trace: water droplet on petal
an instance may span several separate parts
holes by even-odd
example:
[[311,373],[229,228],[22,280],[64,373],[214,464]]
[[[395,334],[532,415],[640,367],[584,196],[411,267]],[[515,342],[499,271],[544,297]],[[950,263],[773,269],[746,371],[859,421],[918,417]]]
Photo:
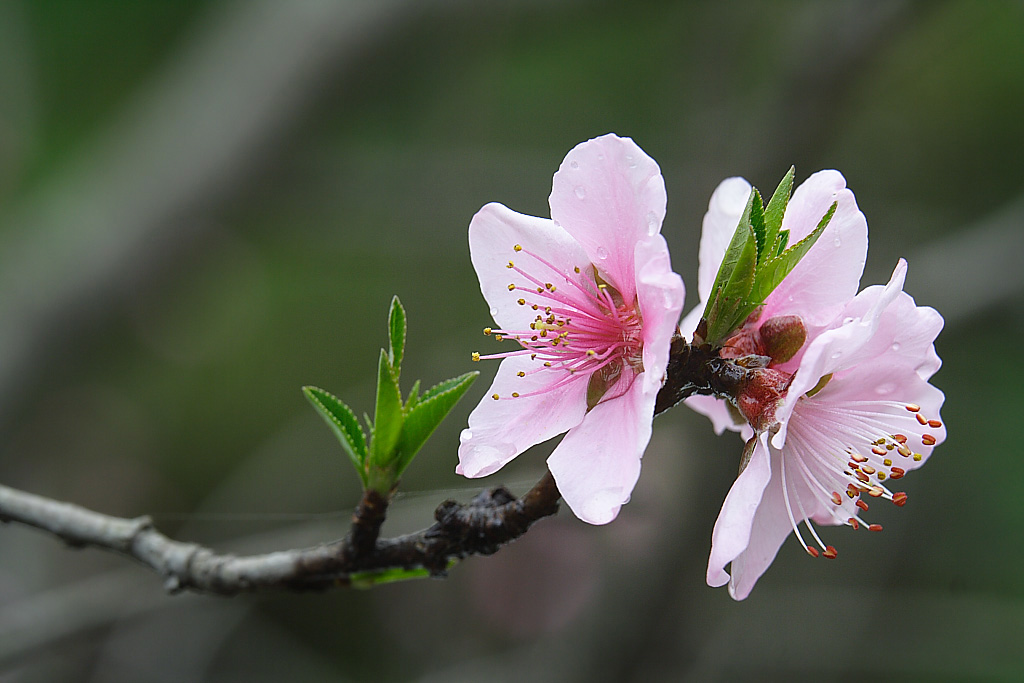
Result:
[[658,233],[660,227],[658,221],[656,214],[652,211],[647,214],[646,218],[647,222],[647,232],[648,236],[653,236]]
[[491,307],[490,310],[490,314],[495,317],[498,313],[498,308],[496,307]]
[[630,168],[636,168],[637,164],[633,155],[628,153],[625,158]]
[[473,435],[472,430],[466,429],[461,432],[460,437],[460,442],[464,443],[468,442],[473,439]]
[[576,186],[574,191],[577,197],[582,200],[586,197],[586,189],[582,186]]
[[603,247],[598,247],[596,250],[596,256],[601,260],[606,260],[609,255],[608,251]]
[[900,342],[896,341],[891,345],[891,349],[894,351],[899,351],[901,347],[901,346]]
[[573,160],[572,162],[571,160],[570,167],[573,169],[578,169],[579,165],[578,161]]
[[831,359],[834,360],[839,359],[842,355],[841,351],[836,351],[831,354]]
[[835,247],[841,247],[842,242],[840,236],[837,235],[834,239],[833,242]]
[[890,394],[894,392],[896,388],[895,383],[886,383],[881,385],[877,386],[875,390],[878,395],[882,396]]
[[663,293],[663,306],[667,309],[671,309],[675,307],[676,303],[676,297],[673,291],[665,290]]
[[843,321],[842,325],[848,325],[854,321],[854,317],[846,317]]
[[559,228],[561,227],[561,225],[559,221],[555,220],[552,221],[554,227]]

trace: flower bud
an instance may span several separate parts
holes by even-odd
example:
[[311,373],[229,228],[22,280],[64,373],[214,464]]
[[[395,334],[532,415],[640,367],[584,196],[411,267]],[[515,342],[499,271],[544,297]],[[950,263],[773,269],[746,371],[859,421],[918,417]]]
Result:
[[793,376],[791,374],[770,368],[761,368],[752,371],[750,379],[740,391],[736,399],[737,407],[749,424],[758,432],[768,429],[775,424],[775,411],[785,395]]
[[806,328],[800,317],[795,315],[786,315],[773,317],[765,321],[761,326],[759,330],[764,353],[772,357],[774,363],[784,363],[794,357],[806,341]]

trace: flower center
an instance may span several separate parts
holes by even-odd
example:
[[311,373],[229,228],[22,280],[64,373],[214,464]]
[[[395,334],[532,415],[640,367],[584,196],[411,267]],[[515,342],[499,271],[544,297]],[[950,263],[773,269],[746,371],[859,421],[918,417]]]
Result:
[[[861,516],[870,509],[865,497],[886,499],[901,508],[908,500],[906,492],[893,492],[882,482],[897,480],[905,476],[908,461],[920,462],[924,456],[921,452],[936,444],[936,437],[924,430],[941,428],[941,421],[924,417],[918,405],[890,402],[875,405],[871,411],[856,409],[840,411],[834,406],[816,406],[811,395],[801,398],[801,419],[791,419],[785,447],[794,457],[781,457],[780,473],[786,509],[797,539],[810,555],[835,559],[837,549],[824,543],[812,525],[803,503],[810,498],[816,503],[810,510],[820,523],[824,521],[818,511],[823,509],[833,523],[849,526],[856,530],[863,526],[872,531],[882,531],[881,524],[866,522]],[[802,519],[816,544],[808,544],[800,532],[796,519]],[[888,433],[895,427],[906,433]]]
[[602,279],[593,264],[584,271],[575,266],[572,273],[562,271],[546,260],[516,244],[513,249],[521,264],[510,260],[506,267],[516,275],[508,286],[509,297],[516,305],[535,311],[534,319],[523,329],[484,329],[484,333],[500,341],[507,338],[515,340],[523,348],[513,351],[487,355],[473,354],[473,361],[528,356],[535,367],[517,372],[520,378],[540,372],[550,375],[550,379],[528,392],[513,392],[507,396],[491,395],[495,400],[510,399],[539,395],[583,377],[590,377],[592,393],[599,394],[593,404],[615,386],[614,395],[622,394],[622,379],[631,379],[642,371],[642,320],[636,301],[626,303],[617,288]]

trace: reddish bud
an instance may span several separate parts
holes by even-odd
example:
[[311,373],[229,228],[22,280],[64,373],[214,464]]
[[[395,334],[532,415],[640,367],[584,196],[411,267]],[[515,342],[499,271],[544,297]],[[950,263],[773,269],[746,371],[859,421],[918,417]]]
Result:
[[793,358],[806,341],[806,327],[799,316],[791,315],[771,317],[761,325],[759,331],[764,352],[771,357],[775,363],[783,363]]

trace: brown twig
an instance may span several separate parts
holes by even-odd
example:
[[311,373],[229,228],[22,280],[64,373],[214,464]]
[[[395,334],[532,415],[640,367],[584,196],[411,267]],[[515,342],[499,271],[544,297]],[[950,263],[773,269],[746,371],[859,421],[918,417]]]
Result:
[[[92,546],[129,556],[162,575],[169,591],[189,590],[224,595],[272,589],[319,590],[352,583],[354,577],[397,569],[425,569],[432,576],[444,576],[452,561],[474,555],[489,555],[523,535],[537,520],[556,514],[560,495],[551,472],[547,472],[533,488],[517,499],[504,486],[485,490],[464,505],[448,499],[436,508],[434,525],[415,533],[388,539],[379,538],[389,499],[372,490],[365,493],[353,516],[352,529],[344,539],[311,547],[249,556],[218,554],[202,545],[174,541],[155,529],[149,517],[126,519],[105,515],[79,506],[0,486],[0,522],[18,522],[49,532],[75,547]],[[719,393],[743,371],[718,357],[714,349],[692,346],[677,336],[673,341],[666,382],[657,399],[655,414],[662,413],[690,394]]]

